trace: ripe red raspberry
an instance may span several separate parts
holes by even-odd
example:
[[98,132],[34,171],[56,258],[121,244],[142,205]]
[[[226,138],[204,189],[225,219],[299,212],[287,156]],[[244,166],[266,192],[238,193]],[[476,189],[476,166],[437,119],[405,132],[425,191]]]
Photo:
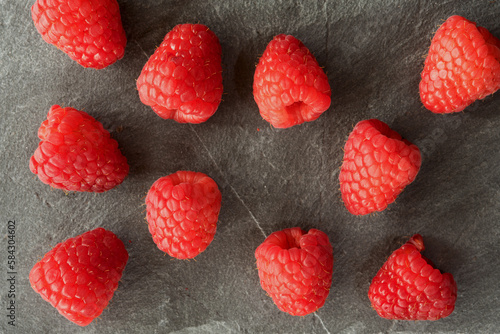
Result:
[[277,128],[286,128],[316,119],[329,108],[331,101],[331,92],[327,76],[314,57],[303,43],[294,37],[289,35],[279,34],[269,43],[255,70],[253,88],[253,95],[263,118]]
[[349,136],[344,148],[344,158],[339,177],[342,198],[347,209],[354,215],[364,215],[376,211],[381,211],[394,201],[404,188],[414,180],[419,170],[421,163],[421,156],[418,147],[403,138],[396,132],[390,129],[388,125],[376,119],[362,121],[357,124]]
[[41,295],[44,300],[50,303],[67,319],[81,326],[86,326],[102,313],[112,298],[122,274],[128,260],[128,254],[123,243],[115,234],[102,228],[98,228],[60,243],[50,250],[31,270],[29,277],[32,288]]
[[38,135],[41,141],[30,160],[30,170],[38,176],[41,181],[55,188],[71,191],[102,192],[109,190],[121,183],[128,174],[129,168],[127,161],[118,148],[118,144],[103,127],[102,124],[86,113],[69,107],[63,108],[55,104],[49,111],[47,119],[41,125],[38,131]]
[[159,116],[165,119],[173,119],[180,123],[202,123],[209,119],[216,111],[221,101],[223,89],[222,80],[221,49],[218,37],[205,25],[197,24],[181,24],[174,27],[165,37],[163,41],[146,63],[137,81],[137,87],[141,101],[152,108]]
[[323,306],[329,293],[332,280],[333,264],[333,249],[326,234],[313,228],[306,235],[300,228],[295,227],[272,233],[256,250],[255,254],[261,286],[271,297],[280,310],[296,316],[302,316],[314,312]]
[[212,241],[215,235],[219,213],[221,206],[221,194],[214,180],[202,173],[189,171],[179,171],[159,179],[154,183],[148,192],[146,199],[147,219],[150,232],[159,249],[178,259],[184,259],[193,258],[205,250]]
[[86,0],[37,0],[31,9],[32,17],[36,28],[46,42],[54,45],[83,66],[97,69],[101,69],[110,65],[123,57],[127,39],[122,26],[120,13],[118,4],[116,0],[102,0],[98,1]]
[[421,75],[420,90],[421,101],[426,108],[436,113],[448,113],[461,111],[476,100],[481,99],[488,95],[492,94],[500,88],[500,40],[494,37],[489,31],[482,27],[477,27],[475,23],[459,16],[450,16],[437,31],[432,40],[429,52]]
[[424,248],[422,235],[416,234],[404,246],[393,252],[373,279],[369,289],[368,296],[373,307],[381,317],[393,320],[437,320],[448,316],[453,312],[457,295],[457,287],[452,275],[448,273],[442,273],[420,253]]

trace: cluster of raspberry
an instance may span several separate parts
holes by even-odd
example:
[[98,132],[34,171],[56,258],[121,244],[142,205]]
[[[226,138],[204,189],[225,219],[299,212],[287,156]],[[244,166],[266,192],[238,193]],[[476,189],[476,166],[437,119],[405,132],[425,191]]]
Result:
[[[222,50],[217,36],[203,24],[179,24],[172,29],[144,66],[137,81],[138,97],[161,117],[183,123],[201,123],[207,121],[218,109],[223,93],[221,56]],[[32,288],[72,322],[85,327],[100,315],[114,294],[128,259],[128,254],[123,244],[112,232],[99,228],[60,243],[45,255],[29,272]],[[129,167],[116,142],[98,121],[83,111],[53,105],[38,132],[41,141],[30,161],[30,168],[45,184],[67,191],[105,192],[122,183],[129,171]],[[460,16],[451,16],[435,33],[421,74],[420,97],[425,107],[436,113],[449,113],[461,111],[476,100],[493,93],[500,88],[500,41],[483,28]],[[358,122],[347,139],[339,179],[343,203],[354,216],[385,210],[416,177],[421,165],[420,150],[379,119],[369,119]],[[272,233],[255,251],[261,286],[271,297],[279,309],[292,315],[302,316],[316,311],[324,305],[331,289],[333,266],[333,248],[326,234],[316,229],[305,232],[296,227]],[[253,88],[254,99],[263,118],[276,128],[286,128],[315,120],[331,106],[331,91],[327,76],[307,47],[294,36],[279,34],[268,44],[255,69]],[[156,180],[145,199],[149,230],[159,249],[178,259],[194,258],[206,249],[214,237],[221,205],[221,194],[214,180],[201,172],[179,171]],[[436,320],[453,313],[458,288],[451,274],[441,272],[420,253],[424,250],[423,238],[417,234],[393,253],[373,279],[367,294],[374,309],[382,318],[408,320]],[[37,1],[31,9],[36,28],[47,42],[55,45],[84,67],[103,69],[123,57],[126,41],[116,0],[88,1]]]

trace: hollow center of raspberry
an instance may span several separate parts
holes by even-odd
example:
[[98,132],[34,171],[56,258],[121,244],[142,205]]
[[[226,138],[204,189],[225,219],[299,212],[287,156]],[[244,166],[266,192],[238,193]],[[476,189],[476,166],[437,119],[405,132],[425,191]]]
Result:
[[302,239],[302,234],[300,233],[286,233],[286,240],[279,246],[284,249],[301,248],[300,243],[301,237]]
[[287,114],[295,119],[301,120],[302,118],[303,112],[307,113],[308,105],[301,101],[297,101],[290,105],[285,107]]
[[415,246],[418,251],[421,252],[425,249],[422,236],[419,234],[414,234],[416,235],[412,236],[408,242],[409,243]]

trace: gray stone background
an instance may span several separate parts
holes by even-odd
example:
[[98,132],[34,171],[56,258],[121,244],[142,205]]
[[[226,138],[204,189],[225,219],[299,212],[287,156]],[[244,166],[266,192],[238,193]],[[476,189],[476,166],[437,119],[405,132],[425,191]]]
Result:
[[[452,115],[436,115],[422,108],[418,92],[419,75],[434,31],[448,17],[457,13],[487,28],[500,38],[500,2],[487,0],[453,1],[332,1],[200,1],[118,0],[128,40],[125,57],[105,70],[85,69],[54,47],[45,43],[35,30],[29,11],[34,0],[0,0],[0,163],[1,225],[0,272],[0,333],[28,333],[500,333],[499,235],[500,203],[500,100],[498,93],[468,107],[466,111]],[[182,125],[159,118],[151,109],[140,102],[134,83],[144,64],[174,24],[200,22],[210,27],[219,37],[223,52],[224,98],[216,114],[203,125]],[[32,290],[27,277],[32,266],[56,243],[100,226],[114,231],[126,245],[130,258],[115,296],[100,318],[84,329],[70,323]],[[103,194],[66,193],[43,185],[29,170],[29,159],[38,145],[37,130],[53,103],[84,110],[104,124],[118,142],[130,165],[130,174],[121,186]],[[417,178],[385,212],[359,218],[351,215],[341,203],[338,178],[343,145],[355,122],[370,118],[379,118],[421,148],[424,162]],[[327,233],[334,247],[335,259],[332,290],[323,308],[305,317],[293,317],[279,311],[260,287],[253,252],[271,232],[296,225],[306,230],[315,227]],[[317,121],[281,131],[273,128],[261,118],[252,95],[253,72],[258,59],[273,36],[280,33],[291,34],[303,41],[324,67],[332,88],[332,106]],[[157,249],[145,225],[144,196],[155,179],[181,169],[205,172],[217,182],[224,198],[215,241],[194,261],[173,260]],[[390,253],[415,233],[422,233],[427,248],[424,254],[442,270],[453,274],[458,285],[458,298],[453,315],[435,322],[411,322],[382,320],[372,309],[366,294],[371,280]],[[16,221],[16,328],[7,325],[7,221]]]

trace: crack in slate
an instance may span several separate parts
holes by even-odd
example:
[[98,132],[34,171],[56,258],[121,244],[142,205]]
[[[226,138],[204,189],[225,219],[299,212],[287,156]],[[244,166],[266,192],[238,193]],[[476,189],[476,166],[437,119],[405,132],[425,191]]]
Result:
[[135,42],[135,43],[146,57],[148,60],[149,58],[149,57],[147,53],[145,51],[141,46],[138,41],[134,39],[133,42]]
[[314,315],[317,319],[318,318],[323,328],[326,332],[326,333],[331,334],[327,328],[326,327],[323,321],[315,311]]
[[224,181],[230,188],[236,197],[238,199],[248,212],[250,216],[257,226],[258,228],[264,236],[264,238],[267,238],[267,234],[265,232],[262,228],[259,222],[248,206],[246,204],[232,185],[229,183],[222,170],[217,163],[210,152],[205,144],[199,135],[190,123],[189,127],[193,132],[202,145],[204,149],[207,153],[212,162],[219,172],[222,177]]

